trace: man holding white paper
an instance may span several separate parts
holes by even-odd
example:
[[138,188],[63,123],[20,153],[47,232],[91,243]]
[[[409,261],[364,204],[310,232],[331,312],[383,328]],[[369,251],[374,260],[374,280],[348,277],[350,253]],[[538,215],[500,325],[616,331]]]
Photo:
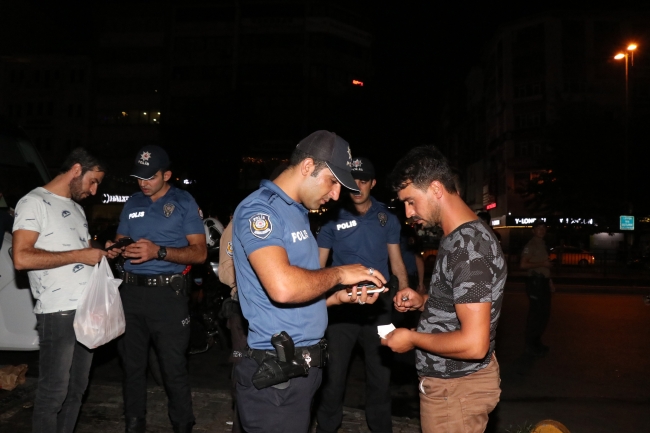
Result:
[[492,230],[467,206],[458,193],[453,173],[446,158],[434,146],[422,146],[412,150],[398,162],[390,178],[390,183],[405,204],[406,216],[428,227],[440,225],[443,233],[428,294],[422,295],[411,289],[403,289],[393,298],[397,311],[419,310],[423,312],[417,330],[398,328],[380,341],[399,354],[416,348],[416,366],[419,378],[421,426],[424,433],[439,432],[484,432],[489,415],[499,401],[500,389],[499,367],[494,352],[496,331],[503,298],[503,291],[507,275],[507,266],[499,243]]
[[16,208],[13,230],[13,253],[14,267],[18,270],[28,270],[31,289],[36,302],[35,309],[40,348],[39,359],[39,378],[34,404],[32,432],[72,433],[76,424],[82,397],[87,386],[93,353],[77,341],[73,325],[78,301],[85,289],[95,265],[107,254],[103,250],[90,248],[88,226],[83,208],[77,202],[96,193],[106,171],[100,162],[81,148],[77,148],[65,159],[58,175],[45,186],[34,189],[19,201]]

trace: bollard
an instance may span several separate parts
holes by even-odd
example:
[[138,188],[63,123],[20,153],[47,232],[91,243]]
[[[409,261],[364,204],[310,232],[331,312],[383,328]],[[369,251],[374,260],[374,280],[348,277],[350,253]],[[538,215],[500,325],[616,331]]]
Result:
[[535,425],[531,431],[531,433],[571,433],[564,425],[559,422],[552,420],[544,420],[539,422]]

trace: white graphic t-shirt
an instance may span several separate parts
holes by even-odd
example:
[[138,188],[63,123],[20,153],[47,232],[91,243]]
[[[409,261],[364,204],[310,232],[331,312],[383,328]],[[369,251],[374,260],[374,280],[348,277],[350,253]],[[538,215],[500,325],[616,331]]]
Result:
[[[39,186],[22,198],[16,206],[13,230],[28,230],[38,232],[39,236],[34,246],[38,249],[54,252],[68,251],[87,248],[89,244],[88,224],[82,207],[71,199],[56,195]],[[32,270],[28,272],[32,293],[37,302],[33,311],[37,314],[42,314],[76,309],[78,300],[83,292],[94,267],[79,263],[75,263],[56,268],[41,270]]]

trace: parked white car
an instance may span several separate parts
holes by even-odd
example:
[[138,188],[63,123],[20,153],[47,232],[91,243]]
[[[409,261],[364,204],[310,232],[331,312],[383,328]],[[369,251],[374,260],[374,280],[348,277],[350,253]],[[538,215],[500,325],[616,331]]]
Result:
[[[0,350],[39,350],[39,341],[36,326],[36,317],[33,311],[34,303],[26,273],[15,271],[11,254],[12,246],[12,234],[4,231],[0,235],[3,239],[0,255]],[[0,191],[3,195],[0,205],[0,212],[7,212],[7,206],[15,206],[15,201],[34,188],[49,182],[50,176],[39,154],[21,129],[5,122],[0,122]]]
[[36,317],[33,311],[34,303],[27,276],[19,274],[14,270],[11,254],[12,236],[8,233],[4,233],[4,239],[0,253],[0,350],[39,350],[39,340],[36,328]]

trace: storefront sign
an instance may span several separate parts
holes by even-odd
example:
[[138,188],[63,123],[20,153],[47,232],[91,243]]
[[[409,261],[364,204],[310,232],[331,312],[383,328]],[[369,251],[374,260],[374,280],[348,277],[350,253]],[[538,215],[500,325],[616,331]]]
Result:
[[123,203],[127,201],[130,196],[122,195],[115,195],[103,194],[102,204],[103,202],[104,204],[111,203]]
[[535,221],[539,219],[543,221],[548,225],[582,225],[597,226],[596,221],[592,218],[555,217],[517,217],[509,215],[506,218],[506,226],[531,226]]

